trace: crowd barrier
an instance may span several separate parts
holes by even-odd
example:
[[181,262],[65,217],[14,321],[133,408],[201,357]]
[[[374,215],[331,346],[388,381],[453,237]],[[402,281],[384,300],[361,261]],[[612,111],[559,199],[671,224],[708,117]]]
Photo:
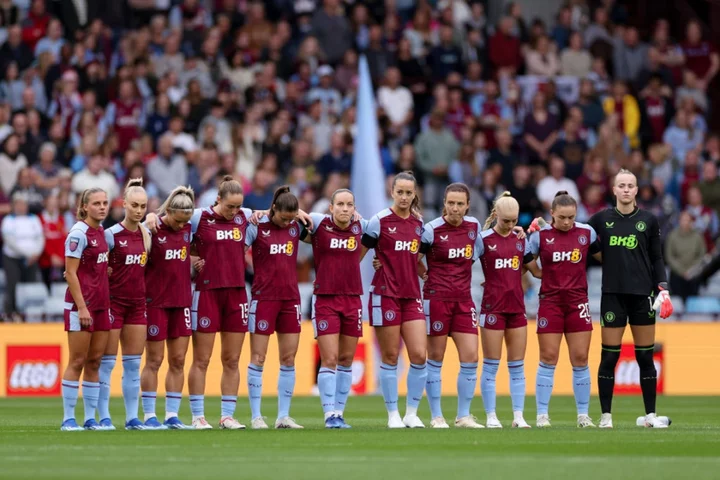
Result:
[[[61,324],[9,324],[0,326],[0,396],[60,396],[60,381],[67,358],[66,335]],[[660,392],[669,395],[720,395],[720,378],[716,370],[720,362],[720,324],[710,323],[685,324],[681,323],[666,323],[657,325],[657,346],[655,360],[658,370]],[[353,368],[353,393],[359,395],[376,393],[375,366],[378,358],[375,338],[371,327],[365,325]],[[319,357],[311,323],[304,321],[296,364],[297,377],[295,395],[311,395],[315,384],[315,374]],[[616,389],[619,394],[639,394],[639,372],[635,362],[631,336],[628,328],[616,374]],[[538,359],[538,347],[534,323],[530,321],[526,359],[527,394],[534,394],[534,382]],[[276,340],[271,340],[264,371],[264,395],[275,395],[279,366]],[[455,391],[459,362],[453,345],[450,341],[443,368],[443,394],[452,395]],[[554,394],[572,395],[571,369],[564,344],[555,378]],[[219,395],[221,368],[219,357],[220,349],[219,336],[207,377],[207,395]],[[596,391],[595,375],[600,355],[600,333],[597,325],[593,337],[589,361],[593,377],[593,391]],[[247,395],[246,367],[249,362],[249,339],[246,339],[240,363],[241,378],[239,395]],[[507,370],[502,363],[498,374],[497,387],[499,395],[509,394]],[[112,395],[121,395],[122,363],[118,362],[112,377]],[[405,388],[404,373],[400,373],[400,393],[404,394]],[[163,393],[164,366],[161,372],[159,393]],[[187,356],[186,372],[191,362],[192,351]],[[408,362],[403,358],[400,370],[406,370]]]

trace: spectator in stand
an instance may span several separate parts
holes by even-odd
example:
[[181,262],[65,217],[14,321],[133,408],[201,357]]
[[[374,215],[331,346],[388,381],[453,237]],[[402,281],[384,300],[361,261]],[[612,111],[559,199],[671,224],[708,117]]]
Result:
[[16,185],[19,173],[22,169],[28,166],[27,158],[20,151],[20,143],[17,135],[11,132],[4,140],[0,149],[0,172],[3,172],[0,176],[0,186],[7,197],[9,197],[11,192]]
[[672,230],[667,237],[665,244],[665,259],[670,270],[670,287],[674,295],[679,296],[685,302],[689,297],[698,295],[699,289],[699,282],[692,277],[691,273],[702,261],[707,252],[704,237],[693,226],[693,218],[689,212],[681,212],[679,219],[679,226]]
[[0,66],[3,71],[7,69],[10,62],[15,62],[18,66],[19,70],[23,71],[30,67],[33,62],[34,54],[30,47],[23,40],[22,35],[22,29],[19,25],[15,24],[8,27],[8,35],[7,39],[0,48]]
[[509,76],[514,76],[519,70],[522,64],[521,45],[519,39],[512,35],[512,30],[514,22],[513,17],[502,17],[499,22],[496,33],[489,39],[489,58],[494,70],[498,77],[503,78]]
[[683,84],[675,91],[676,105],[679,108],[682,102],[686,98],[690,98],[694,101],[694,105],[702,112],[707,112],[709,107],[708,98],[707,93],[705,89],[700,88],[697,77],[693,71],[689,69],[685,69],[683,72]]
[[665,131],[663,137],[663,141],[671,146],[676,160],[682,164],[686,157],[688,152],[701,149],[703,142],[703,138],[702,133],[696,131],[691,125],[686,110],[680,110],[676,113],[674,121]]
[[63,37],[63,28],[61,23],[58,19],[52,18],[49,22],[47,28],[47,35],[39,40],[35,47],[34,52],[35,56],[38,57],[46,51],[50,53],[54,63],[56,63],[60,58],[60,50],[66,41]]
[[616,80],[633,83],[638,79],[640,73],[648,65],[648,45],[640,41],[640,37],[637,28],[631,26],[629,27],[620,27],[616,28],[615,44],[613,54],[614,75]]
[[26,44],[33,52],[37,44],[45,35],[52,17],[47,13],[45,0],[32,0],[30,10],[27,17],[23,23],[22,36],[23,43]]
[[633,84],[635,91],[642,91],[648,84],[648,83],[653,76],[659,76],[661,80],[662,84],[672,87],[674,85],[673,72],[662,63],[662,55],[655,47],[649,47],[648,52],[647,65],[641,70]]
[[458,151],[460,146],[452,133],[445,125],[446,112],[436,109],[431,114],[428,129],[417,136],[415,141],[416,159],[417,166],[422,172],[425,179],[423,194],[423,204],[430,208],[438,209],[442,202],[444,188],[447,183],[448,168],[452,161],[457,158]]
[[558,134],[557,140],[552,146],[550,151],[564,159],[566,163],[566,176],[572,180],[576,180],[582,175],[585,157],[588,147],[586,143],[580,136],[580,130],[581,126],[576,119],[568,118],[565,122],[563,128]]
[[72,177],[72,190],[75,194],[79,194],[86,189],[95,187],[103,189],[107,194],[109,199],[114,199],[121,193],[117,182],[114,176],[106,171],[107,161],[100,154],[96,153],[90,157],[86,167]]
[[627,84],[623,81],[618,80],[613,83],[612,96],[607,97],[603,103],[605,113],[609,116],[615,114],[617,121],[616,128],[622,133],[631,148],[636,148],[640,146],[639,138],[640,120],[640,112],[637,101],[628,91]]
[[337,65],[342,59],[345,52],[352,47],[352,35],[349,21],[344,13],[339,0],[323,0],[322,4],[322,8],[317,10],[312,18],[312,33],[323,47],[327,56],[328,62],[332,65]]
[[609,94],[611,81],[612,80],[607,70],[607,65],[605,60],[599,57],[595,57],[592,62],[591,71],[588,75],[587,78],[593,82],[595,93],[601,97]]
[[524,126],[524,141],[527,155],[531,165],[541,165],[547,162],[551,147],[552,147],[557,139],[559,125],[559,121],[557,117],[549,113],[547,109],[547,100],[545,94],[538,92],[534,95],[532,102],[532,111],[526,115]]
[[35,215],[39,215],[43,208],[43,202],[44,196],[42,191],[36,185],[36,178],[37,174],[33,168],[26,167],[21,169],[18,175],[18,179],[16,185],[10,193],[10,197],[13,198],[17,194],[21,194],[27,203],[29,213]]
[[583,117],[583,123],[585,127],[597,131],[600,125],[603,121],[605,117],[603,107],[595,92],[595,87],[593,82],[589,79],[585,78],[580,81],[579,92],[579,97],[577,105],[582,111]]
[[708,252],[713,252],[715,248],[715,242],[720,232],[720,224],[716,212],[711,208],[704,204],[702,194],[700,189],[696,184],[688,189],[687,198],[687,205],[685,211],[691,215],[693,222],[693,227],[703,235]]
[[672,118],[674,110],[672,103],[672,91],[670,87],[662,82],[662,78],[658,75],[653,75],[650,79],[648,85],[641,91],[640,96],[641,97],[640,106],[642,118],[642,124],[641,128],[645,139],[645,144],[652,143],[662,142],[664,133]]
[[410,135],[407,129],[414,117],[414,105],[412,93],[409,89],[401,85],[401,75],[400,70],[396,67],[391,67],[386,71],[385,80],[385,85],[379,88],[377,93],[378,105],[383,108],[390,121],[390,130],[394,137],[405,139]]
[[716,215],[720,216],[720,179],[718,176],[718,164],[711,161],[704,161],[702,168],[702,179],[697,185],[700,191],[704,204],[715,211]]
[[527,50],[525,54],[526,74],[544,77],[553,77],[560,72],[560,65],[556,51],[552,50],[549,38],[545,35],[541,35],[535,39],[534,48]]
[[440,43],[431,50],[427,60],[432,73],[433,80],[444,81],[451,72],[461,73],[464,71],[463,62],[463,55],[461,50],[455,43],[453,39],[453,28],[447,24],[440,27]]
[[63,167],[55,161],[57,150],[54,144],[45,141],[40,148],[39,153],[39,162],[33,166],[36,173],[36,185],[47,193],[59,186],[60,180],[60,173]]
[[12,197],[12,213],[4,217],[0,226],[3,242],[3,266],[6,276],[6,283],[4,312],[6,317],[16,321],[20,320],[16,307],[16,288],[19,283],[33,282],[37,280],[38,272],[37,262],[43,250],[45,241],[41,223],[37,216],[29,213],[27,201],[21,192]]
[[548,164],[549,175],[540,180],[537,185],[537,197],[542,203],[545,211],[549,211],[553,199],[558,191],[564,190],[578,202],[581,198],[575,182],[565,176],[565,161],[560,157],[555,155],[551,155]]
[[44,208],[39,218],[42,224],[45,241],[43,251],[38,261],[43,280],[49,291],[52,283],[62,281],[63,277],[64,261],[64,244],[67,233],[67,229],[64,218],[59,209],[59,200],[58,193],[55,191],[45,197]]
[[703,153],[703,157],[704,161],[709,162],[713,162],[720,167],[720,136],[716,133],[712,133],[707,136]]
[[516,163],[512,171],[512,181],[509,188],[513,198],[517,200],[520,208],[519,211],[518,225],[527,228],[534,218],[543,215],[542,205],[537,196],[535,187],[531,184],[532,176],[532,172],[529,166],[524,163]]
[[577,217],[576,221],[586,223],[594,214],[607,208],[609,204],[606,200],[603,194],[604,189],[600,186],[596,185],[590,185],[585,190],[581,190],[582,194],[582,200],[578,205]]
[[563,50],[560,56],[560,69],[563,75],[579,77],[583,79],[590,73],[592,62],[592,58],[587,50],[583,49],[583,40],[580,32],[576,31],[570,35],[569,42],[569,46]]
[[685,41],[681,43],[681,46],[685,61],[685,67],[693,72],[697,78],[697,86],[702,90],[706,90],[720,69],[720,55],[715,47],[711,42],[702,39],[702,30],[699,21],[692,21],[687,24]]

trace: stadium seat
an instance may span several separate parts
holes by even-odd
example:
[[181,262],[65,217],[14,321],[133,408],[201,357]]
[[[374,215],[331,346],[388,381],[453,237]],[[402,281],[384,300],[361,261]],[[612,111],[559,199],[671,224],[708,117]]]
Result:
[[57,298],[59,297],[50,296],[46,301],[43,307],[44,308],[45,320],[47,322],[62,322],[63,318],[65,302],[63,297]]
[[24,314],[29,307],[42,307],[48,297],[48,292],[44,283],[39,282],[35,283],[21,283],[17,285],[16,292],[16,307],[19,313]]
[[64,298],[67,287],[67,284],[62,282],[51,283],[50,298]]
[[45,311],[44,306],[40,305],[28,305],[24,311],[24,315],[26,323],[42,323]]
[[685,305],[685,312],[689,314],[720,314],[720,299],[717,298],[700,296],[701,297],[689,297]]

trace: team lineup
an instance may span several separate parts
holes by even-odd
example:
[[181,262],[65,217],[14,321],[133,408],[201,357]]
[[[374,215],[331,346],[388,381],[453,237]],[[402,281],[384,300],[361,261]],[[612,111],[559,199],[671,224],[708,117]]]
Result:
[[[446,187],[442,216],[425,224],[419,214],[416,179],[409,173],[396,174],[392,183],[392,205],[366,220],[356,213],[354,193],[344,188],[333,193],[328,214],[304,213],[288,186],[277,188],[268,211],[243,209],[243,187],[229,176],[221,183],[214,207],[196,209],[193,189],[180,186],[173,190],[157,212],[147,213],[147,196],[140,180],[130,180],[124,192],[124,221],[104,231],[101,224],[108,214],[108,195],[99,188],[84,190],[79,201],[77,220],[65,242],[66,272],[65,329],[68,333],[69,362],[62,378],[63,431],[115,430],[109,408],[111,375],[122,346],[122,390],[128,430],[213,429],[205,417],[205,379],[218,332],[221,340],[221,429],[245,429],[235,416],[240,377],[239,360],[248,332],[250,336],[250,360],[246,374],[252,429],[269,429],[262,412],[263,372],[270,336],[276,333],[279,353],[278,414],[274,428],[303,429],[290,415],[302,318],[296,268],[299,241],[311,244],[316,274],[312,302],[312,321],[321,356],[317,382],[326,428],[350,428],[344,416],[352,382],[352,363],[362,330],[363,313],[360,262],[372,249],[374,272],[367,307],[380,349],[379,382],[388,416],[387,428],[425,428],[417,412],[424,393],[428,396],[432,428],[450,428],[441,409],[441,370],[449,336],[459,355],[455,428],[503,428],[497,411],[495,381],[505,344],[512,406],[512,428],[531,428],[525,418],[527,321],[522,282],[525,270],[541,281],[537,322],[540,355],[536,383],[536,427],[550,428],[550,406],[555,370],[563,337],[568,345],[579,428],[596,427],[590,416],[591,376],[588,357],[593,326],[589,309],[586,264],[590,255],[602,263],[601,333],[603,346],[597,376],[601,413],[599,428],[610,428],[615,369],[625,326],[631,325],[645,412],[638,425],[666,429],[670,420],[656,415],[657,373],[653,362],[656,310],[663,319],[672,314],[657,218],[636,207],[637,178],[623,169],[614,180],[615,207],[595,214],[586,225],[575,221],[577,202],[565,191],[558,192],[552,203],[550,225],[537,218],[526,233],[518,226],[519,204],[508,192],[498,197],[485,224],[467,215],[471,191],[457,182]],[[398,361],[403,344],[409,360],[405,414],[400,416],[398,401]],[[179,420],[188,348],[192,337],[193,346],[187,378],[192,424]],[[471,297],[472,264],[479,260],[485,276],[482,303],[477,307]],[[164,421],[156,415],[158,375],[168,347]],[[481,359],[480,386],[486,417],[483,424],[471,413]],[[246,250],[251,249],[254,276],[249,302],[245,282]],[[84,422],[78,423],[75,410],[82,387]]]

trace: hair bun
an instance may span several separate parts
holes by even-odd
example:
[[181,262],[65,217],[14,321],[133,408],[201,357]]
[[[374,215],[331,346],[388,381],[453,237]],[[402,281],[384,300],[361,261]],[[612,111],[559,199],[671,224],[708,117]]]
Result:
[[512,195],[510,191],[505,191],[499,196],[502,197],[511,197]]
[[230,175],[224,175],[223,178],[223,182],[233,181],[235,179]]
[[134,187],[142,187],[143,185],[143,179],[141,178],[134,178],[129,180],[127,184],[127,188]]
[[562,190],[563,191],[559,191],[555,194],[555,198],[556,197],[563,195],[569,195],[568,191]]

